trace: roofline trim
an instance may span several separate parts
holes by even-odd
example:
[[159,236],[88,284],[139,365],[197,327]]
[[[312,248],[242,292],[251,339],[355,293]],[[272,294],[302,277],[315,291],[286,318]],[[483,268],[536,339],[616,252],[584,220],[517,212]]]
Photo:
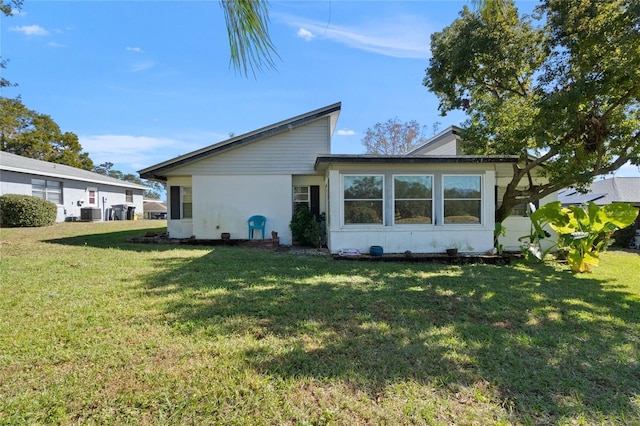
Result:
[[224,141],[209,146],[141,170],[138,172],[142,178],[166,181],[166,176],[162,176],[160,173],[198,160],[213,155],[284,132],[299,127],[304,124],[340,111],[341,109],[341,101],[333,104],[284,120]]

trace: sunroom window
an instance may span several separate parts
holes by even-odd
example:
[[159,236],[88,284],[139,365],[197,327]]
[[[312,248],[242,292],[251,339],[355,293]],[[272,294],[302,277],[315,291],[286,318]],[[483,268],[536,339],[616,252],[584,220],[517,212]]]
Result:
[[451,175],[443,177],[443,188],[444,224],[458,224],[481,223],[482,197],[482,178],[478,175]]
[[420,175],[398,175],[394,177],[394,224],[428,224],[432,223],[433,185],[433,180],[432,176]]
[[383,190],[384,180],[382,175],[345,175],[343,178],[344,224],[383,224]]

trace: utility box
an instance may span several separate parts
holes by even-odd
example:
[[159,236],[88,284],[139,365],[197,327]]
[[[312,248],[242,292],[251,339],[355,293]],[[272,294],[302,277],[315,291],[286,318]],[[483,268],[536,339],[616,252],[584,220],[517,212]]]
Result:
[[100,221],[101,219],[101,210],[98,208],[93,208],[87,207],[85,208],[81,208],[81,214],[80,219],[83,221]]

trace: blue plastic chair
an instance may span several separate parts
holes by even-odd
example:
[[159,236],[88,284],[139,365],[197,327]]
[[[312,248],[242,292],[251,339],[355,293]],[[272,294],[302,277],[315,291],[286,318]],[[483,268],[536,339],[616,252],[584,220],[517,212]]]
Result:
[[248,221],[248,238],[251,239],[253,238],[253,230],[262,230],[262,239],[265,239],[265,233],[266,217],[259,215],[255,215],[250,217]]

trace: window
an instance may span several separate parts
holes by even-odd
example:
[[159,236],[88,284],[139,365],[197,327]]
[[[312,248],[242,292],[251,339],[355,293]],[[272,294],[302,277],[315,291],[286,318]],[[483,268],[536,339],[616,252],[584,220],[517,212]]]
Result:
[[97,189],[95,188],[87,188],[88,198],[88,206],[97,206]]
[[133,190],[130,189],[126,189],[125,192],[126,202],[129,203],[133,203]]
[[32,195],[49,201],[53,203],[61,205],[63,203],[62,196],[62,186],[61,182],[56,181],[52,181],[41,179],[32,179],[31,183],[32,185]]
[[383,176],[369,175],[348,175],[343,177],[344,224],[383,224]]
[[310,210],[310,193],[309,186],[293,186],[293,207],[294,213],[298,207],[304,205]]
[[171,186],[169,191],[170,205],[170,216],[171,220],[188,219],[192,218],[192,187]]
[[182,218],[192,218],[192,187],[182,187]]
[[461,223],[481,223],[482,195],[482,180],[481,176],[461,175],[456,176],[443,176],[443,183],[444,213],[444,224]]
[[424,176],[420,175],[412,176],[394,176],[394,224],[428,224],[432,223],[432,205],[433,199],[432,190],[433,176]]

